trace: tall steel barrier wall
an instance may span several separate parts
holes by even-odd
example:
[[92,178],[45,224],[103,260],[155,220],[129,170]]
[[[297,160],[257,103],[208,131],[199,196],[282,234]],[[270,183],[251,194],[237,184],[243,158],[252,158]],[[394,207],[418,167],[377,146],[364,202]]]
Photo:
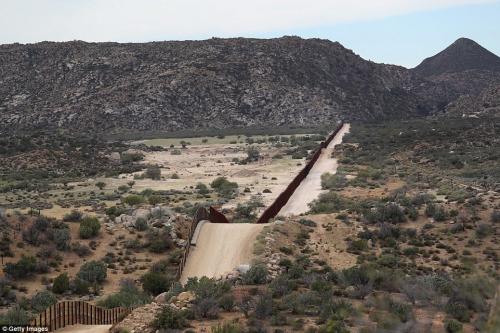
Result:
[[265,210],[257,221],[257,223],[267,223],[270,219],[275,217],[279,212],[286,204],[297,188],[300,184],[307,176],[321,154],[322,149],[327,147],[331,142],[343,126],[343,122],[341,121],[336,128],[329,136],[325,141],[321,142],[319,147],[313,154],[311,158],[305,166],[295,177],[287,187],[275,200],[269,207]]
[[203,220],[207,220],[213,223],[230,223],[225,216],[214,208],[210,206],[208,210],[203,207],[198,208],[189,227],[187,243],[183,249],[181,259],[177,271],[177,279],[180,279],[185,266],[187,261],[188,256],[190,252],[191,246],[191,241],[194,233],[197,227],[199,222]]

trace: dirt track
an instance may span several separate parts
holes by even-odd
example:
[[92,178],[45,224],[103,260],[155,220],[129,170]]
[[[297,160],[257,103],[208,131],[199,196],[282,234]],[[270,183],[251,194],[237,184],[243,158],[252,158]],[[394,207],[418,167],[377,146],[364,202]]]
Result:
[[241,264],[250,264],[252,256],[253,245],[257,236],[266,224],[221,224],[207,223],[202,226],[196,246],[192,247],[184,270],[180,282],[185,283],[189,277],[218,277],[233,270],[237,266]]
[[108,333],[112,325],[78,325],[80,324],[76,325],[68,326],[62,329],[56,331],[54,332],[61,333]]
[[280,211],[278,215],[285,216],[298,215],[305,213],[309,210],[308,204],[318,197],[323,190],[321,188],[321,174],[328,172],[332,174],[336,173],[337,167],[337,160],[331,157],[333,150],[336,145],[341,143],[344,135],[349,132],[350,126],[349,124],[345,124],[328,146],[329,147],[323,149],[321,154],[306,178],[301,183],[284,207]]

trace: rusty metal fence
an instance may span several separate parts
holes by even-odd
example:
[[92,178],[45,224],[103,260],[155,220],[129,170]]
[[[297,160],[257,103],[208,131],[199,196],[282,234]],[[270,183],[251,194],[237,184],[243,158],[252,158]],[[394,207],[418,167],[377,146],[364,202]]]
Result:
[[132,311],[130,308],[119,307],[111,309],[104,308],[82,301],[61,301],[49,307],[39,314],[31,321],[30,326],[47,327],[49,332],[71,325],[79,324],[90,325],[104,325],[108,324],[112,325],[117,323]]
[[343,122],[341,121],[336,128],[329,136],[325,141],[321,142],[319,147],[313,154],[308,162],[303,169],[299,172],[288,186],[262,214],[256,223],[266,223],[277,215],[282,208],[288,201],[302,181],[305,179],[316,162],[321,154],[322,149],[327,147],[331,142],[343,126]]

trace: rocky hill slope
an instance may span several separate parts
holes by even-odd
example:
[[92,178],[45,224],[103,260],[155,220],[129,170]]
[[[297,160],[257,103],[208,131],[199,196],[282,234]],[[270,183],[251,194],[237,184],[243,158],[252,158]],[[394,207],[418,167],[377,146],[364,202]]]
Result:
[[89,133],[102,134],[206,128],[300,126],[324,124],[339,119],[371,121],[424,115],[441,110],[451,101],[472,88],[453,84],[456,79],[428,80],[418,71],[396,66],[379,64],[367,61],[337,43],[326,40],[284,37],[276,39],[214,39],[203,41],[161,42],[131,44],[74,42],[0,45],[0,133],[39,129],[65,129],[75,133]]
[[460,38],[444,50],[433,56],[426,59],[413,70],[421,76],[428,77],[435,76],[446,73],[456,73],[471,70],[478,70],[500,72],[500,58],[474,41],[467,38]]

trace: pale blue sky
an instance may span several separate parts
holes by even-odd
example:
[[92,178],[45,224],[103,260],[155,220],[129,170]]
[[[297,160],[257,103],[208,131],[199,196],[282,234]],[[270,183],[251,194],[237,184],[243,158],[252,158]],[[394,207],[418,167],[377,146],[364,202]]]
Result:
[[32,43],[46,40],[55,41],[81,40],[90,41],[144,42],[149,41],[196,39],[215,37],[257,37],[266,38],[287,35],[296,35],[307,38],[316,37],[338,41],[364,58],[374,61],[413,67],[425,58],[438,52],[460,37],[472,38],[495,54],[500,55],[500,0],[272,0],[67,0],[0,0],[0,44],[17,42]]

